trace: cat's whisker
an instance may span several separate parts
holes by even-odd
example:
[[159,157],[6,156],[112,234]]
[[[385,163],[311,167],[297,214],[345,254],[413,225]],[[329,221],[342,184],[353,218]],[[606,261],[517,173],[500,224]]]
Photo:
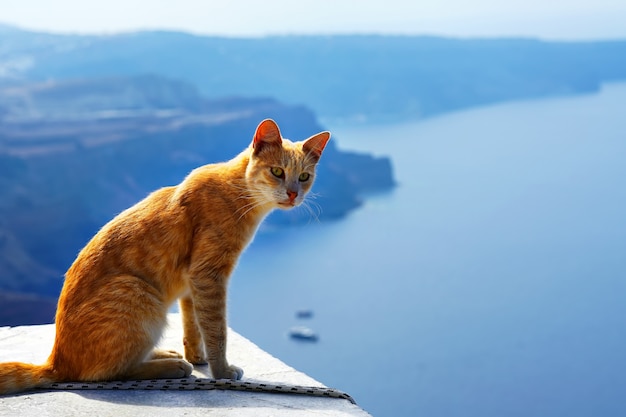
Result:
[[251,202],[242,206],[235,211],[234,214],[239,214],[241,211],[241,213],[238,219],[239,220],[245,216],[246,214],[255,209],[255,208],[260,206],[260,204],[255,200]]
[[319,193],[311,192],[310,191],[307,195],[307,199],[317,199],[320,195]]
[[252,191],[249,185],[248,185],[244,183],[243,184],[231,183],[230,186],[235,189],[244,191],[249,192],[247,191]]
[[[319,217],[321,214],[321,206],[313,201],[305,200],[301,205],[310,215],[309,222],[310,224],[311,219],[318,223],[320,222]],[[314,206],[316,209],[315,211],[313,208]]]
[[257,208],[267,204],[266,198],[250,198],[253,200],[237,209],[234,213],[235,215],[241,212],[238,218],[240,220],[245,217],[248,213]]
[[243,194],[237,197],[236,196],[236,200],[248,199],[253,200],[258,200],[263,199],[264,195],[260,192],[249,192],[249,194]]
[[258,207],[262,206],[260,205],[262,204],[259,204],[252,206],[247,210],[240,215],[239,219],[241,219],[247,215],[250,212]]

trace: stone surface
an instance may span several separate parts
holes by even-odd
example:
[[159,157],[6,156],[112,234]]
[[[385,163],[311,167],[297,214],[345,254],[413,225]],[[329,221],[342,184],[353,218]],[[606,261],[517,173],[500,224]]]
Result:
[[[296,395],[214,390],[206,391],[102,391],[40,391],[11,396],[0,397],[0,416],[40,417],[55,416],[65,417],[86,415],[97,416],[169,417],[178,416],[324,416],[369,416],[360,408],[343,399],[312,397]],[[262,382],[323,387],[321,383],[290,367],[262,350],[245,338],[231,330],[228,342],[228,356],[230,362],[245,369],[244,380]],[[34,363],[43,363],[50,352],[54,337],[54,325],[10,327],[0,327],[0,362],[19,361]],[[160,344],[161,348],[183,350],[181,321],[179,314],[170,314],[169,325]],[[194,375],[204,378],[211,377],[208,367],[195,367]]]

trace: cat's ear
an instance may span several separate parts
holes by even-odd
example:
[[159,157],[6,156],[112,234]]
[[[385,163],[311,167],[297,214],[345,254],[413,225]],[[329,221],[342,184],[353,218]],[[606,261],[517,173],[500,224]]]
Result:
[[264,147],[269,146],[282,146],[282,141],[281,134],[278,125],[271,119],[266,119],[259,124],[257,128],[254,136],[252,145],[255,153],[260,152]]
[[303,147],[304,152],[315,157],[317,159],[319,159],[331,135],[329,131],[324,131],[313,136],[309,138],[304,142]]

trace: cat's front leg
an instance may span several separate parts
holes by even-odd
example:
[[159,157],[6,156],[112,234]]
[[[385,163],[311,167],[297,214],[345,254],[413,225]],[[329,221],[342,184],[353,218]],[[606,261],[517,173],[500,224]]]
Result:
[[226,291],[227,279],[210,279],[198,285],[196,284],[192,295],[196,320],[204,341],[204,345],[213,377],[217,379],[241,379],[244,370],[236,366],[228,364],[226,357],[227,332],[226,311]]
[[179,303],[182,315],[184,335],[184,339],[183,339],[185,359],[194,365],[204,365],[208,364],[205,349],[204,342],[197,323],[192,296],[188,296],[180,299]]

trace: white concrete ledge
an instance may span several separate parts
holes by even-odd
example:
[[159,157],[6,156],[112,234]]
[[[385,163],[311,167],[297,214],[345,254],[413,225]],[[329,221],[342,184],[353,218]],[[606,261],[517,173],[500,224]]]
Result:
[[[311,416],[369,416],[364,410],[344,399],[312,397],[297,395],[214,390],[206,391],[122,391],[96,390],[92,391],[41,391],[11,396],[0,397],[0,416],[38,417],[55,416],[131,416],[135,417],[184,416]],[[228,344],[228,360],[244,369],[244,380],[258,382],[323,387],[321,383],[294,369],[268,354],[240,335],[230,329]],[[33,363],[44,363],[51,349],[55,332],[54,325],[38,325],[40,326],[0,327],[0,362],[19,361]],[[170,314],[169,326],[159,347],[177,350],[182,353],[182,328],[180,314]],[[209,367],[196,367],[193,374],[201,378],[211,378]]]

